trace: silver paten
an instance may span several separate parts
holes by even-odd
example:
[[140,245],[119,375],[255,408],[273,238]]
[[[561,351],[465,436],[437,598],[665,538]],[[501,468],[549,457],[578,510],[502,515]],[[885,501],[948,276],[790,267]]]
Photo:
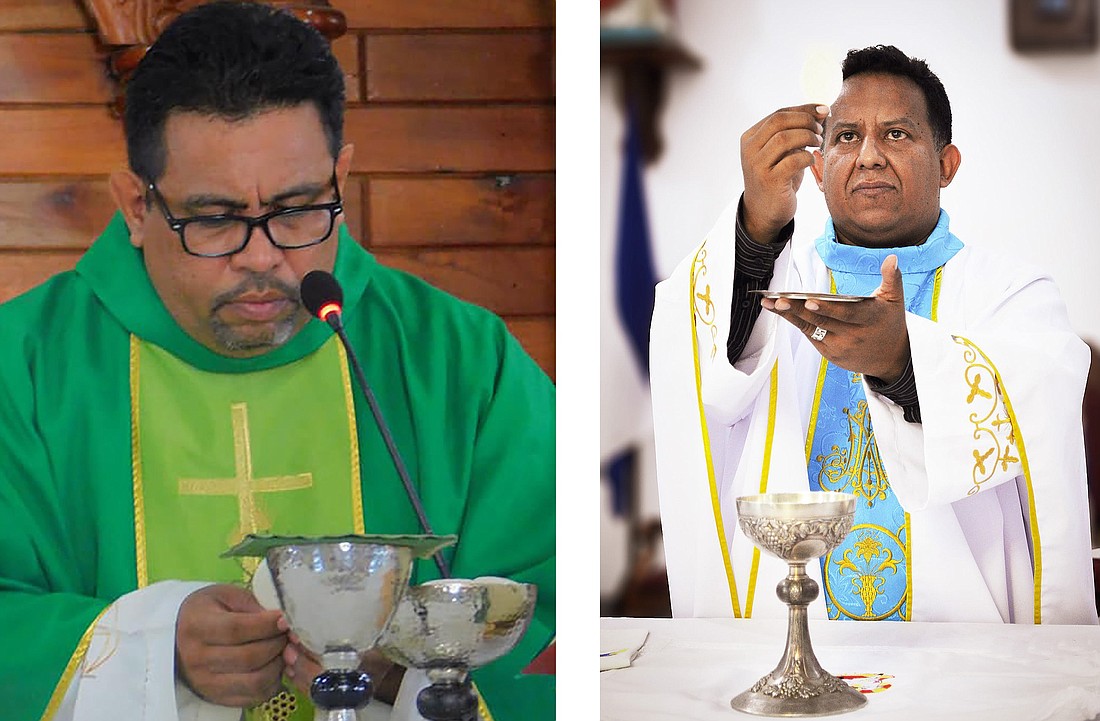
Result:
[[840,544],[850,531],[854,520],[856,497],[852,494],[829,492],[769,494],[740,497],[736,499],[739,522],[745,534],[761,549],[788,562],[789,574],[777,585],[777,595],[789,608],[787,643],[783,656],[776,668],[746,691],[731,699],[732,708],[751,714],[786,717],[818,716],[842,713],[862,707],[867,698],[822,669],[814,654],[808,632],[807,605],[819,596],[819,585],[806,574],[806,562],[823,555]]

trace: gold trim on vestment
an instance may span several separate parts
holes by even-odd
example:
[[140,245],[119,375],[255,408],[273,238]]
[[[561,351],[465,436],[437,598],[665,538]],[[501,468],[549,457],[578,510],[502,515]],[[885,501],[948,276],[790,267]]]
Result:
[[486,701],[475,683],[471,679],[471,685],[478,698],[478,715],[481,721],[495,721]]
[[139,345],[137,336],[130,334],[130,371],[132,470],[135,544],[137,583],[138,589],[148,586],[148,573],[146,553],[146,541],[140,435],[139,430],[139,388],[140,378]]
[[805,451],[806,462],[808,467],[811,457],[813,440],[816,429],[817,415],[822,393],[828,364],[828,360],[822,356],[813,399],[811,406],[811,411],[808,423]]
[[[1011,403],[1007,389],[997,368],[990,358],[972,341],[962,336],[952,335],[953,340],[982,357],[994,376],[994,389],[1001,400],[1011,426],[1011,437],[1015,444],[1019,455],[1017,459],[1022,467],[1028,498],[1028,513],[1032,546],[1034,570],[1033,588],[1034,602],[1034,623],[1038,625],[1041,621],[1041,581],[1042,575],[1041,544],[1031,474],[1021,429]],[[971,495],[981,489],[979,483],[967,495]]]
[[[689,302],[691,317],[691,344],[693,355],[696,391],[705,461],[717,534],[731,597],[731,602],[735,618],[742,618],[735,579],[721,513],[709,440],[709,435],[702,395],[702,387],[697,330],[696,285],[698,278],[707,272],[705,262],[706,255],[705,241],[693,258],[692,262],[689,287]],[[709,300],[709,283],[705,296],[709,308],[713,307]]]
[[[766,493],[768,484],[776,418],[778,387],[778,358],[773,364],[770,376],[768,423],[765,444],[763,463],[759,488],[759,494]],[[746,602],[745,617],[751,619],[760,557],[760,548],[754,544]]]
[[349,425],[351,470],[351,492],[353,507],[353,521],[355,533],[365,534],[365,527],[360,469],[360,456],[354,398],[348,365],[349,361],[343,344],[338,342],[337,348],[340,359],[340,367]]
[[110,604],[100,612],[86,629],[79,641],[59,680],[43,714],[42,721],[48,721],[55,716],[72,680],[84,658],[90,645],[95,628],[102,617],[110,607]]

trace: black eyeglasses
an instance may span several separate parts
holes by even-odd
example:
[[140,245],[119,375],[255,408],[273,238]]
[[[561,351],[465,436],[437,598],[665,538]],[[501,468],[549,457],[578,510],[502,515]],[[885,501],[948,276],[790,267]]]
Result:
[[331,181],[335,194],[335,200],[331,202],[282,208],[256,217],[227,214],[203,215],[177,218],[172,215],[163,196],[151,181],[146,188],[154,197],[170,228],[179,235],[184,250],[190,255],[211,258],[233,255],[243,250],[249,242],[254,228],[259,226],[274,246],[286,250],[303,248],[319,244],[329,238],[335,225],[336,216],[343,212],[342,202],[334,169]]

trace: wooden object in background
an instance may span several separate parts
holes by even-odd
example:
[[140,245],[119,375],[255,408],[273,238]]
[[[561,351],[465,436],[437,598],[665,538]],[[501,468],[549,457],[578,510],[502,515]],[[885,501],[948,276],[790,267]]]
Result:
[[648,164],[659,158],[663,148],[663,139],[658,122],[665,101],[667,73],[672,70],[698,70],[701,66],[700,61],[676,40],[664,37],[638,40],[601,40],[601,67],[613,67],[619,75],[619,101],[625,113],[634,110],[643,157]]
[[1020,52],[1040,51],[1045,52],[1090,52],[1095,50],[1097,45],[1097,0],[1010,0],[1010,32],[1013,48]]

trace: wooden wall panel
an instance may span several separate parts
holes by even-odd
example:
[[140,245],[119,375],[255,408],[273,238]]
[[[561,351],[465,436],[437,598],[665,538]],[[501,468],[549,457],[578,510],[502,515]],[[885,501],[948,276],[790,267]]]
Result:
[[451,250],[427,250],[412,252],[378,251],[375,256],[384,264],[418,275],[434,285],[470,302],[483,306],[501,315],[549,315],[554,313],[554,251],[550,249],[516,249],[500,250],[467,248]]
[[120,121],[112,116],[107,107],[76,107],[72,106],[21,108],[0,105],[0,175],[87,175],[106,174],[126,166],[125,145]]
[[551,27],[554,23],[554,0],[330,0],[330,4],[345,14],[349,28],[375,29],[503,28]]
[[102,231],[115,209],[105,178],[96,180],[5,182],[0,183],[0,249],[36,248],[43,249],[86,249],[94,238]]
[[352,166],[354,172],[474,172],[497,171],[551,171],[554,167],[554,111],[550,107],[496,106],[475,108],[385,107],[349,108],[345,129],[345,138],[356,145]]
[[555,352],[555,322],[552,316],[539,318],[511,318],[506,320],[506,324],[512,333],[526,350],[551,378],[555,378],[556,363]]
[[61,33],[11,34],[0,34],[0,78],[0,103],[108,103],[115,93],[107,75],[103,52],[97,48],[94,36],[86,33]]
[[58,272],[71,269],[82,255],[82,251],[62,251],[35,253],[0,251],[0,302],[20,294],[41,283]]
[[525,32],[512,34],[485,34],[380,35],[369,37],[366,42],[366,63],[368,68],[366,96],[373,101],[428,100],[452,101],[457,100],[550,100],[553,96],[553,35],[548,32]]
[[78,0],[0,0],[0,31],[25,31],[58,29],[77,30],[91,29],[92,25]]
[[554,178],[549,175],[507,175],[485,178],[380,178],[369,181],[367,190],[370,213],[369,246],[478,245],[521,244],[553,245],[554,241]]
[[345,85],[346,99],[348,103],[359,103],[362,98],[362,86],[360,56],[360,36],[353,34],[347,34],[335,40],[332,44],[333,53],[345,74]]

